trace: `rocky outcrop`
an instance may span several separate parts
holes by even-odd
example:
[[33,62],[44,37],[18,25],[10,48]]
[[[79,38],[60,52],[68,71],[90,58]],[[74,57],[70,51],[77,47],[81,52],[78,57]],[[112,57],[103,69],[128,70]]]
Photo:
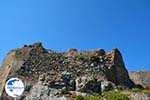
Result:
[[[2,69],[1,69],[0,73],[5,72],[0,78],[1,78],[0,83],[1,87],[2,87],[0,91],[2,94],[1,98],[4,99],[10,100],[14,99],[8,96],[7,96],[4,90],[4,85],[7,79],[14,77],[18,77],[22,80],[26,87],[25,91],[22,97],[22,99],[32,100],[33,95],[38,98],[43,98],[47,97],[50,98],[55,97],[50,95],[52,89],[58,91],[58,96],[60,91],[74,91],[93,94],[91,93],[97,93],[101,94],[104,90],[105,91],[116,88],[114,87],[119,84],[128,87],[134,87],[134,85],[130,79],[129,78],[128,73],[125,67],[121,54],[118,49],[114,49],[110,52],[106,52],[102,49],[95,50],[89,51],[78,51],[75,49],[69,49],[68,52],[55,52],[51,50],[47,50],[43,47],[41,43],[36,43],[32,45],[26,45],[22,48],[11,51],[6,57],[3,63]],[[41,93],[49,91],[48,92],[48,94],[42,95]],[[39,91],[34,92],[35,88],[38,88]],[[40,87],[39,85],[40,82]],[[32,87],[30,88],[27,87]]]
[[141,71],[133,72],[129,72],[129,75],[131,79],[135,84],[144,86],[146,88],[150,88],[150,71],[146,70],[148,71]]
[[139,93],[128,91],[122,91],[121,93],[128,95],[128,97],[132,100],[150,100],[150,95],[149,94],[145,94]]
[[11,67],[16,66],[17,68],[18,65],[16,64],[21,64],[21,62],[17,61],[16,60],[14,56],[15,56],[15,50],[13,50],[9,52],[5,58],[3,62],[2,68],[0,70],[0,88],[1,86],[0,91],[0,97],[2,94],[3,90],[5,83],[5,82],[7,79],[7,77],[11,69]]
[[34,88],[32,89],[30,94],[27,96],[25,96],[27,97],[22,99],[29,100],[69,100],[67,98],[63,96],[58,96],[61,95],[61,91],[57,89],[48,87],[49,86],[45,86],[40,83],[38,83],[32,87]]
[[101,93],[101,87],[100,89],[101,83],[101,82],[96,80],[96,79],[89,77],[87,77],[83,76],[85,77],[80,77],[75,80],[76,82],[76,91],[86,93]]

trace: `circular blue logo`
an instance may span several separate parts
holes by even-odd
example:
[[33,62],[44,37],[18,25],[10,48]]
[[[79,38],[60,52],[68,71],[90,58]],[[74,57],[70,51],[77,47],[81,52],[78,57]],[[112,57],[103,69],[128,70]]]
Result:
[[17,97],[21,95],[22,95],[22,94],[24,91],[24,85],[22,81],[20,79],[16,78],[12,78],[8,80],[5,85],[5,90],[8,95],[12,97]]

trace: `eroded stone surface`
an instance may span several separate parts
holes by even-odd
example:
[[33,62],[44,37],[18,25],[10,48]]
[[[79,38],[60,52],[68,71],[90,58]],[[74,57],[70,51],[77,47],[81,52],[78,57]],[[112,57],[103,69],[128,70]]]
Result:
[[[116,85],[120,84],[129,87],[133,87],[134,85],[130,80],[122,58],[121,54],[118,49],[114,49],[110,52],[106,52],[102,49],[95,50],[89,51],[78,51],[75,49],[69,49],[69,52],[55,52],[51,50],[47,50],[43,47],[41,43],[36,43],[32,45],[26,45],[22,48],[11,51],[6,57],[3,63],[2,70],[1,68],[0,73],[4,73],[1,77],[0,83],[1,87],[2,87],[0,91],[2,94],[1,98],[9,100],[13,99],[9,97],[8,97],[3,89],[4,88],[4,84],[6,80],[13,77],[17,77],[21,79],[24,83],[26,87],[31,86],[31,89],[27,89],[24,93],[22,98],[30,98],[32,94],[33,95],[35,94],[36,95],[37,98],[41,98],[40,93],[44,91],[49,91],[49,89],[61,90],[64,89],[68,91],[75,91],[91,93],[100,93],[104,91],[115,87],[110,85],[112,84],[106,82],[110,82]],[[40,94],[36,94],[35,93],[34,90],[39,83],[41,83],[40,88],[38,92]],[[44,98],[49,97],[49,93],[48,95],[45,94],[41,96]]]

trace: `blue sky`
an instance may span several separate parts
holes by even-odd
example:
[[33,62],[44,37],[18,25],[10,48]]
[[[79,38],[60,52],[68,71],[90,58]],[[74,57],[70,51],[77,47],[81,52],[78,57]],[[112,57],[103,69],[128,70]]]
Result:
[[43,42],[44,47],[50,49],[58,51],[67,51],[68,48],[72,47],[76,48],[80,50],[88,50],[92,49],[103,48],[107,51],[111,51],[112,48],[119,48],[123,56],[126,66],[129,71],[150,69],[150,44],[149,46],[150,40],[150,0],[0,0],[0,32],[1,36],[0,43],[0,59],[1,65],[3,59],[9,51],[9,50],[22,47],[25,44],[31,44],[35,42],[39,41]]

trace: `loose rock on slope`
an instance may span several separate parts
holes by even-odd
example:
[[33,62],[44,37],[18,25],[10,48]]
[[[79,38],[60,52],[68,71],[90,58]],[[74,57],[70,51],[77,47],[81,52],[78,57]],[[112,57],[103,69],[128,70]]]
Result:
[[[134,87],[134,83],[129,79],[128,73],[125,67],[121,54],[118,49],[114,49],[110,52],[106,52],[102,49],[95,50],[89,51],[78,51],[75,49],[69,49],[69,52],[55,52],[51,50],[47,50],[43,47],[41,43],[36,43],[32,45],[26,45],[22,48],[11,51],[6,57],[7,59],[4,60],[2,68],[0,72],[3,72],[7,73],[0,77],[4,78],[0,80],[0,84],[1,88],[0,93],[2,93],[1,98],[4,100],[14,100],[5,93],[4,89],[4,85],[7,79],[11,78],[16,77],[20,78],[24,83],[26,87],[32,87],[25,91],[22,97],[22,99],[32,100],[33,95],[36,95],[34,99],[43,98],[52,98],[51,93],[51,89],[58,91],[57,97],[62,99],[63,95],[58,93],[64,89],[67,91],[75,91],[92,94],[93,93],[97,93],[101,94],[104,90],[105,91],[115,88],[115,86],[119,84],[123,85],[127,87]],[[39,84],[39,82],[41,82],[40,86],[38,86],[38,90],[36,94],[34,90]],[[9,55],[14,55],[10,58]],[[7,70],[7,69],[9,65],[9,70]],[[44,92],[44,94],[40,94],[43,93]],[[9,59],[10,61],[7,60]]]

